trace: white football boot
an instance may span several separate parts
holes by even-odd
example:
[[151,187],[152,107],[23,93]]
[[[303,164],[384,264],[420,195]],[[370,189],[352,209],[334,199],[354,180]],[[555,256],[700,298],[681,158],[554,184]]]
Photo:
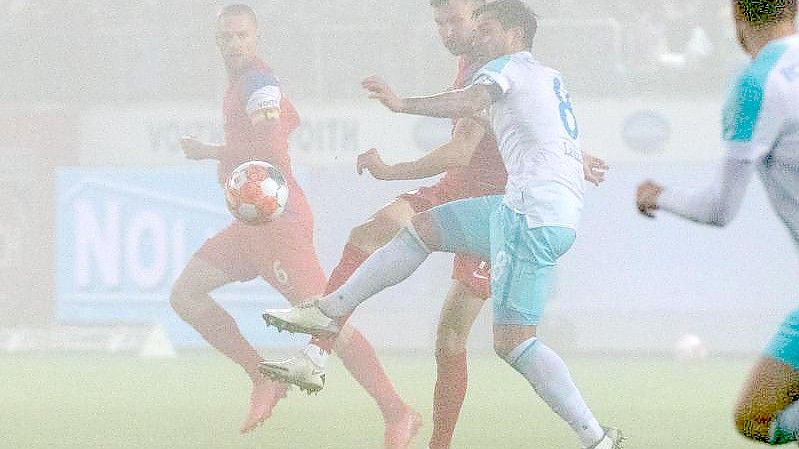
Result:
[[309,303],[286,309],[268,309],[263,313],[263,317],[267,325],[274,326],[280,331],[296,332],[325,337],[329,337],[338,334],[340,328],[336,322],[322,313],[315,303]]
[[259,362],[259,368],[260,372],[271,379],[281,382],[289,383],[297,386],[308,394],[315,394],[323,389],[325,382],[325,372],[324,367],[318,365],[311,360],[307,353],[303,352],[302,354],[282,361],[274,361],[266,360]]
[[600,441],[586,449],[621,449],[623,442],[625,439],[621,430],[613,427],[603,427],[605,434]]

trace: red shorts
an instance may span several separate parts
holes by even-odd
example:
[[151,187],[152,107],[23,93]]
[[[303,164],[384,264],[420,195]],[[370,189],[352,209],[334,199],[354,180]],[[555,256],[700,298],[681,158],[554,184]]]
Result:
[[206,241],[195,255],[227,273],[235,280],[246,281],[260,276],[293,303],[301,302],[315,296],[321,296],[324,292],[327,280],[316,253],[313,240],[313,219],[308,207],[299,207],[293,210],[287,210],[274,221],[258,226],[251,226],[235,220],[224,229]]
[[[480,298],[487,300],[490,296],[490,263],[470,254],[456,254],[453,263],[451,278],[466,285]],[[447,189],[439,185],[428,187],[423,187],[403,194],[399,197],[409,203],[416,213],[422,212],[439,205],[462,198],[450,196],[451,189]]]

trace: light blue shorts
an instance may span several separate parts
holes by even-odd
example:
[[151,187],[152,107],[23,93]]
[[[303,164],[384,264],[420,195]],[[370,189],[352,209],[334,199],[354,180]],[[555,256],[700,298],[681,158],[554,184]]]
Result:
[[575,238],[575,230],[563,227],[543,227],[529,228],[525,216],[513,211],[502,203],[502,196],[487,196],[456,201],[432,208],[429,212],[437,226],[443,252],[469,253],[491,261],[491,292],[495,324],[538,325],[554,281],[554,271],[557,259],[571,248]]
[[799,370],[799,309],[796,309],[787,316],[777,332],[772,338],[765,351],[765,354],[781,361]]

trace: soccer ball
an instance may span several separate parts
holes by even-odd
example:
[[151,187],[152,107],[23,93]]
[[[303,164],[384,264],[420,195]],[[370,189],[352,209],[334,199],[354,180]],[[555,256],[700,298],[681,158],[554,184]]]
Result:
[[694,334],[688,333],[679,338],[675,345],[675,357],[680,362],[686,363],[697,362],[703,360],[709,355],[706,347],[700,338]]
[[224,188],[227,206],[234,217],[243,222],[250,225],[260,225],[275,219],[281,214],[286,205],[289,192],[284,178],[279,169],[265,162],[259,161],[251,161],[242,164],[236,168],[226,180]]

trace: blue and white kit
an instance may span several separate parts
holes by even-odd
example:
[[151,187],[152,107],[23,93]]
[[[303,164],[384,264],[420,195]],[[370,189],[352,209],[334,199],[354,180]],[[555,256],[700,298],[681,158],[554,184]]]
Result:
[[523,51],[493,60],[476,73],[473,83],[487,86],[492,95],[489,117],[508,176],[505,195],[460,200],[430,209],[445,251],[472,253],[482,257],[490,256],[492,269],[491,291],[494,308],[494,321],[499,324],[537,325],[550,291],[556,261],[573,243],[583,204],[584,182],[578,127],[569,95],[558,72],[537,62],[529,52]]
[[[723,123],[723,140],[727,150],[720,179],[707,190],[699,192],[686,192],[668,188],[663,190],[658,201],[659,207],[695,221],[723,225],[732,219],[739,207],[747,186],[754,173],[758,172],[774,209],[787,228],[799,249],[799,34],[769,42],[738,78],[724,108]],[[781,360],[799,369],[799,308],[786,319],[767,348],[766,354]]]

